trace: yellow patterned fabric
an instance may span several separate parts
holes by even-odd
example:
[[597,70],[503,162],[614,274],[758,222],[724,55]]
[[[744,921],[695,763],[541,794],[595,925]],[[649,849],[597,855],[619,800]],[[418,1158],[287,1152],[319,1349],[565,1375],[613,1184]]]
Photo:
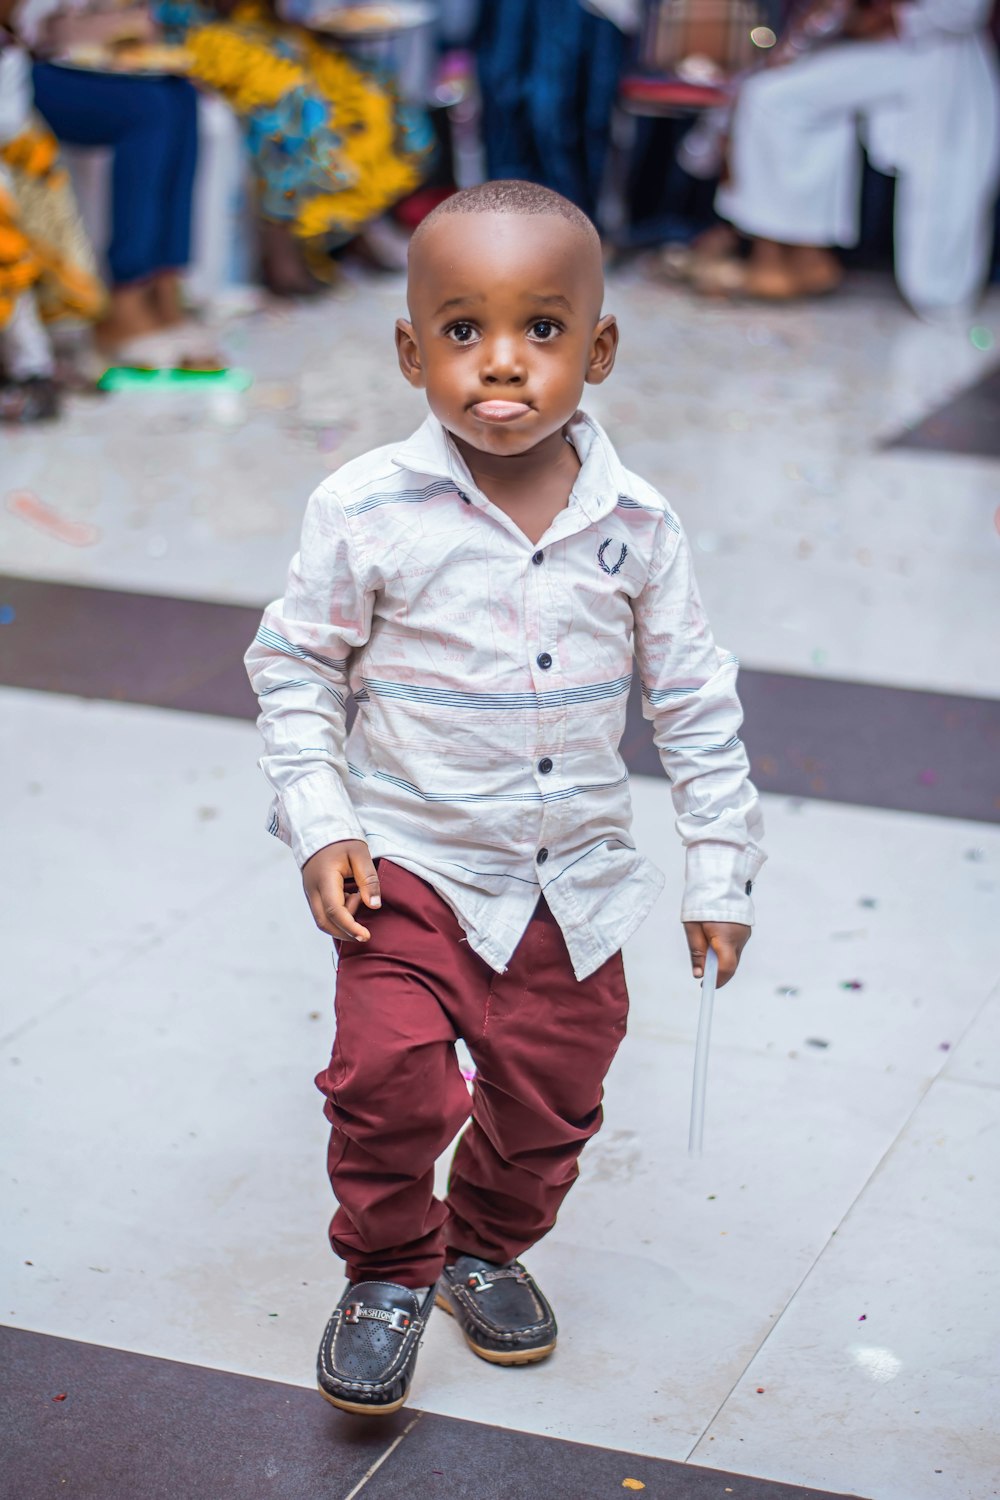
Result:
[[93,252],[79,216],[68,177],[59,163],[57,142],[45,128],[34,124],[0,149],[0,327],[8,323],[19,295],[33,286],[41,317],[48,322],[69,316],[94,321],[104,309],[106,293],[98,275]]
[[343,52],[302,27],[280,23],[255,0],[245,0],[227,20],[215,20],[177,1],[160,6],[158,13],[175,35],[181,33],[192,60],[190,77],[222,95],[241,119],[255,169],[260,210],[265,217],[285,224],[302,240],[347,238],[419,185],[433,141],[424,113],[400,103],[387,79],[349,59]]

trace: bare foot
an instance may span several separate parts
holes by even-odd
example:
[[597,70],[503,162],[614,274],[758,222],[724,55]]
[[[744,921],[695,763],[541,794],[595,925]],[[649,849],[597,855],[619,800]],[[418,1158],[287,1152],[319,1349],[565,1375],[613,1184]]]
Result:
[[696,283],[697,289],[708,294],[742,296],[772,302],[779,302],[826,294],[836,289],[844,277],[838,258],[823,247],[785,245],[764,239],[754,239],[749,259],[744,264],[710,265]]
[[149,291],[161,328],[175,327],[184,321],[185,313],[182,301],[180,276],[174,271],[163,271],[149,282]]
[[804,295],[821,295],[836,289],[843,280],[843,269],[837,256],[831,250],[821,247],[797,246],[791,248],[790,253],[792,270]]
[[707,269],[725,262],[735,262],[739,245],[739,236],[730,225],[721,223],[710,227],[689,244],[668,244],[654,256],[650,264],[651,273],[655,279],[671,282],[697,282]]
[[281,297],[312,296],[326,289],[308,268],[302,248],[287,225],[264,220],[260,224],[261,269],[264,283],[271,292]]
[[739,246],[739,235],[729,223],[719,223],[713,225],[695,238],[691,247],[696,256],[703,262],[730,258],[736,254]]
[[155,332],[163,325],[146,283],[115,288],[111,292],[109,312],[95,327],[94,336],[96,346],[103,354],[113,355],[116,349],[127,341]]
[[821,295],[833,290],[839,285],[843,275],[839,261],[830,250],[817,246],[782,244],[764,239],[754,239],[747,268],[745,291],[747,295],[768,300],[787,300],[803,296]]

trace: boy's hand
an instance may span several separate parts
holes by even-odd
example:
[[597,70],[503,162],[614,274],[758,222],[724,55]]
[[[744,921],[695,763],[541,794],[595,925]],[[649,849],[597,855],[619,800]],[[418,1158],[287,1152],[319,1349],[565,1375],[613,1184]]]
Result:
[[752,930],[749,925],[727,922],[684,922],[694,978],[703,978],[705,960],[709,946],[714,949],[718,958],[718,970],[717,987],[725,985],[736,971],[743,949],[750,938]]
[[[325,846],[308,859],[302,869],[303,884],[316,925],[334,938],[368,942],[371,933],[353,919],[362,902],[373,910],[381,906],[379,881],[367,844],[362,840],[344,840]],[[345,893],[345,885],[348,881],[357,888]]]

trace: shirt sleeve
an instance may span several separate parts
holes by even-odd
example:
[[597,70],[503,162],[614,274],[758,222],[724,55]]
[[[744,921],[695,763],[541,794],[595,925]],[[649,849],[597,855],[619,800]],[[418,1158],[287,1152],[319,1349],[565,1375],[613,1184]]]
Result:
[[988,24],[992,8],[991,0],[907,0],[894,6],[893,12],[900,39],[916,42],[944,35],[968,34],[981,30]]
[[304,520],[300,549],[291,562],[285,597],[269,606],[244,662],[261,707],[258,723],[265,744],[260,766],[275,792],[269,830],[289,845],[300,867],[320,848],[340,840],[365,837],[349,795],[346,751],[348,676],[351,655],[366,643],[370,634],[374,595],[341,501],[324,484],[311,497]]
[[641,680],[644,716],[653,723],[655,743],[671,786],[677,829],[686,850],[686,884],[681,920],[753,922],[752,885],[766,857],[759,845],[764,828],[757,791],[749,778],[748,760],[739,733],[743,714],[736,690],[737,660],[715,644],[697,589],[687,539],[669,512],[664,517],[650,575],[634,605],[635,649]]

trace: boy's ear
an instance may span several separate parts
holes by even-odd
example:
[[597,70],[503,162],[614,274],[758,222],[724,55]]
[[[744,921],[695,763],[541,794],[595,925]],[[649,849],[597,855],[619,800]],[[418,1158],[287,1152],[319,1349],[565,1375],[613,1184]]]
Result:
[[585,378],[587,383],[599,384],[608,378],[614,366],[619,340],[619,331],[616,318],[609,314],[600,318],[594,333],[590,360]]
[[423,388],[425,381],[415,334],[411,323],[404,319],[398,319],[395,328],[395,337],[398,360],[401,371],[408,382],[415,388]]

